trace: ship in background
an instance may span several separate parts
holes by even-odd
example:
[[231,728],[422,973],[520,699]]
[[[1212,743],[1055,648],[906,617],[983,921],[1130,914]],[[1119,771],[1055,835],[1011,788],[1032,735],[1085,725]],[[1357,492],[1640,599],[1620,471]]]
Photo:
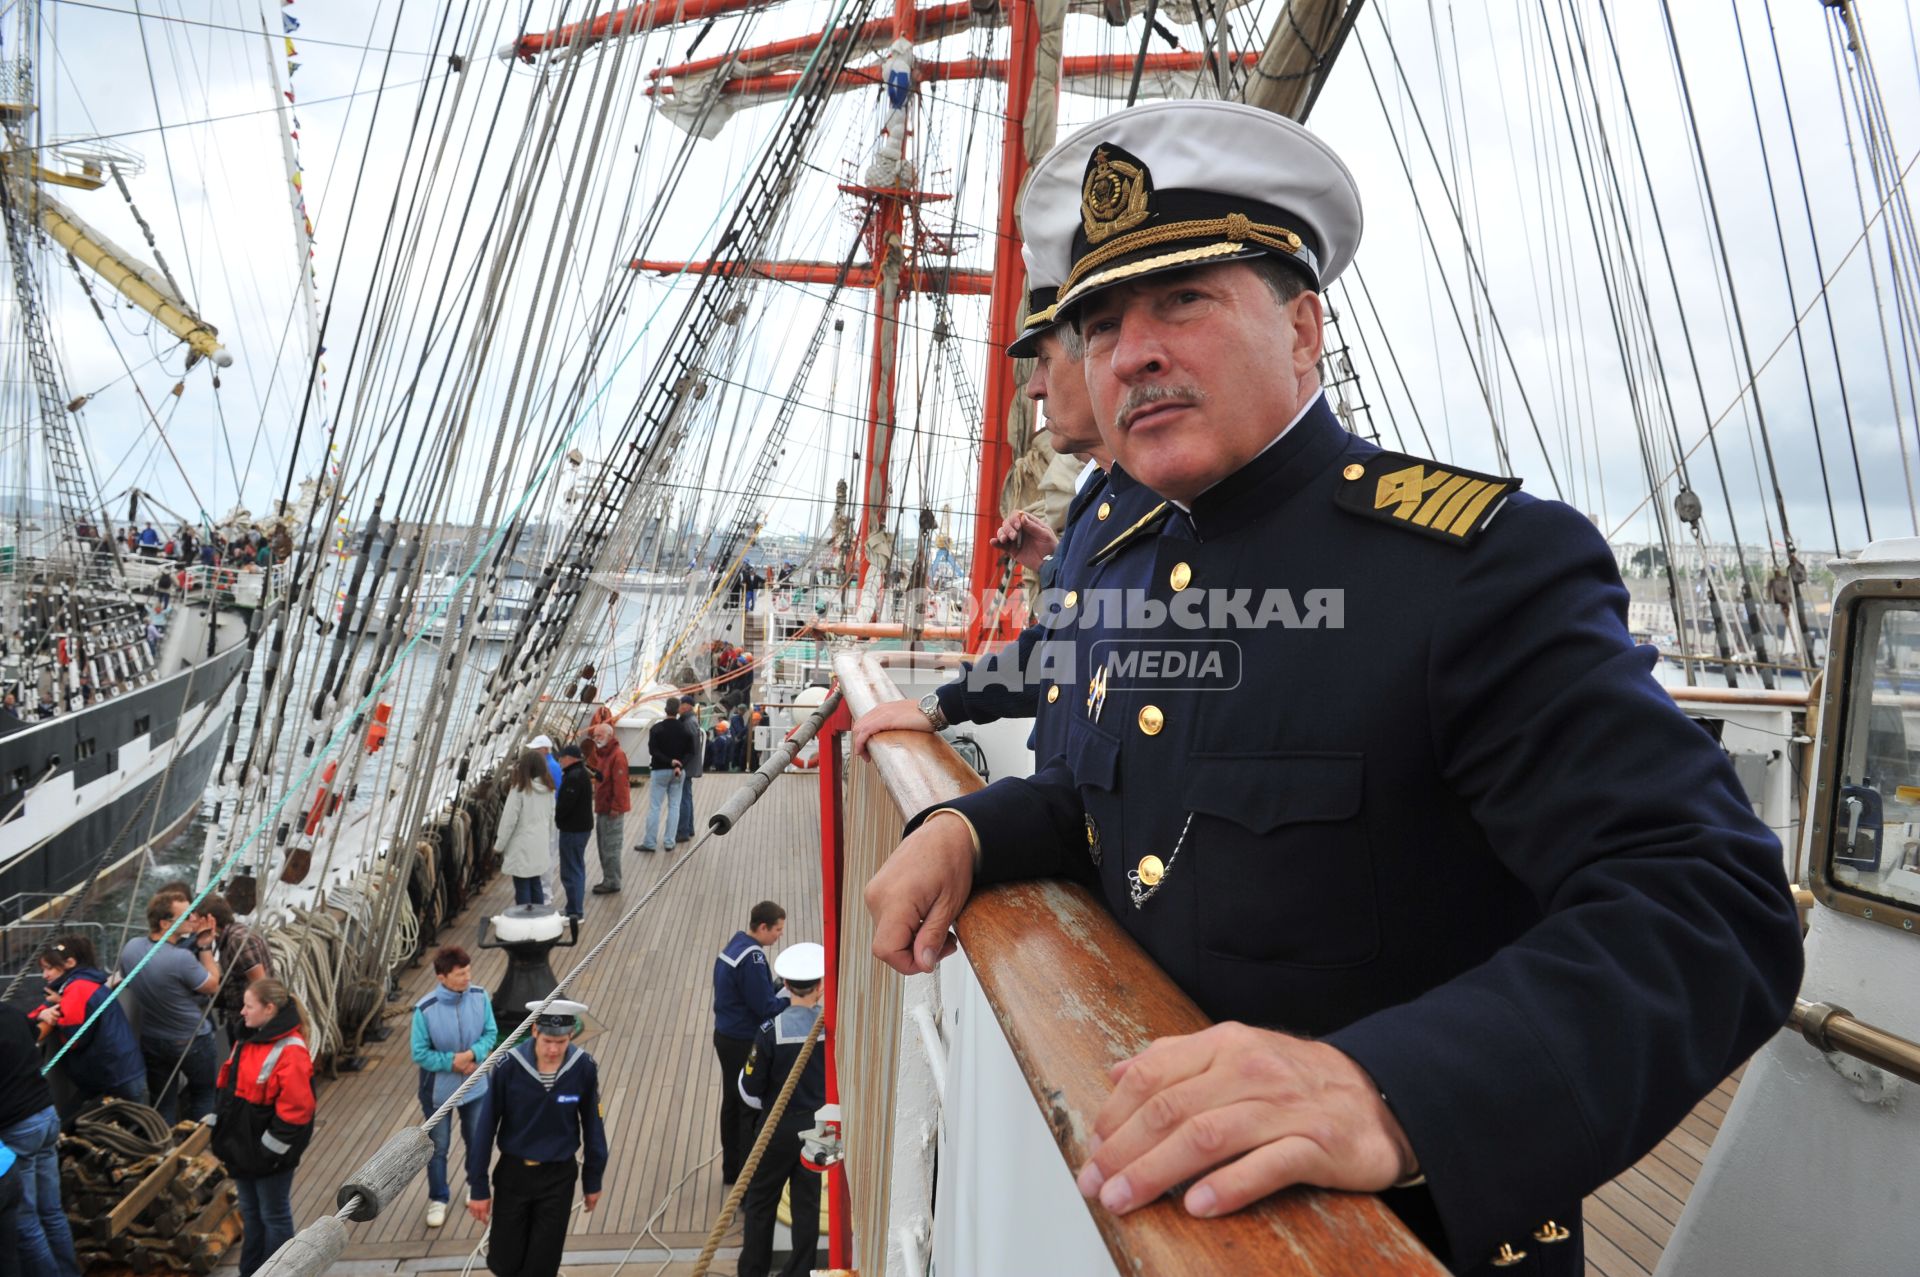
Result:
[[[0,922],[13,922],[82,884],[177,836],[198,812],[248,664],[250,630],[270,597],[271,574],[172,562],[127,544],[98,490],[84,423],[87,397],[69,382],[44,291],[49,273],[71,268],[107,297],[125,299],[184,345],[186,363],[232,364],[214,329],[193,310],[165,270],[145,263],[96,231],[67,202],[139,174],[139,157],[107,141],[61,143],[42,138],[37,99],[43,34],[36,5],[13,5],[0,46],[0,218],[5,222],[5,367],[0,406],[0,690],[8,702],[0,712]],[[126,514],[137,528],[140,508],[137,494]]]

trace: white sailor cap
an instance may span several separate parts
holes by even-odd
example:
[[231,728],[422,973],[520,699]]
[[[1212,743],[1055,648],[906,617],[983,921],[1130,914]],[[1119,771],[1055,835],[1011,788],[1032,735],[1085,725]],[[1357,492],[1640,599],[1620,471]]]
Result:
[[1020,322],[1020,330],[1006,352],[1010,358],[1031,358],[1036,355],[1039,338],[1053,327],[1056,320],[1056,303],[1058,292],[1058,277],[1050,275],[1048,266],[1038,258],[1030,244],[1022,244],[1022,254],[1028,285],[1028,292],[1025,310]]
[[774,965],[775,974],[784,981],[796,983],[813,983],[823,979],[825,972],[825,952],[822,945],[811,942],[801,942],[789,946],[777,956]]
[[547,735],[541,733],[526,743],[526,749],[545,749],[550,750],[554,748],[553,743]]
[[1022,204],[1022,228],[1041,272],[1060,283],[1056,318],[1063,318],[1086,296],[1112,284],[1162,272],[1270,254],[1299,268],[1315,290],[1325,289],[1349,265],[1361,238],[1363,216],[1357,185],[1339,156],[1313,133],[1286,117],[1239,103],[1210,100],[1159,101],[1118,112],[1078,131],[1055,147],[1033,170]]
[[556,1034],[572,1034],[581,1027],[581,1018],[589,1010],[584,1003],[563,999],[555,999],[541,1010],[544,1000],[537,999],[525,1003],[527,1011],[541,1011],[533,1025],[537,1033]]

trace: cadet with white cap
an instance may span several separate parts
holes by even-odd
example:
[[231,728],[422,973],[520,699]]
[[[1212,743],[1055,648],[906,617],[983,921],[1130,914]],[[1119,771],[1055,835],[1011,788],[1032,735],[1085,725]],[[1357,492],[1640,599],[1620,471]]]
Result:
[[[556,1277],[564,1248],[576,1174],[580,1179],[585,1209],[592,1212],[600,1198],[608,1155],[595,1059],[572,1043],[588,1007],[576,1001],[555,998],[535,1020],[533,1035],[517,1044],[492,1072],[468,1153],[469,1213],[490,1229],[488,1268],[500,1277]],[[500,1156],[489,1171],[489,1160],[497,1143]],[[541,1001],[526,1003],[528,1011],[541,1009]]]
[[[900,971],[931,970],[973,885],[1039,874],[1092,872],[1110,912],[1202,1009],[1221,1024],[1133,1056],[1089,1128],[1100,1142],[1080,1171],[1081,1191],[1120,1214],[1176,1191],[1195,1216],[1224,1214],[1294,1183],[1376,1192],[1457,1272],[1581,1273],[1581,1198],[1640,1157],[1781,1024],[1800,980],[1800,937],[1776,839],[1756,818],[1722,750],[1676,707],[1625,630],[1625,595],[1609,546],[1579,511],[1519,492],[1519,480],[1385,451],[1347,432],[1319,390],[1324,290],[1354,257],[1363,223],[1356,184],[1333,150],[1293,121],[1235,103],[1189,101],[1124,110],[1074,134],[1035,167],[1022,211],[1030,248],[1062,284],[1055,317],[1078,334],[1093,409],[1118,465],[1169,501],[1093,550],[1087,591],[1117,591],[1144,606],[1072,625],[1084,695],[1072,697],[1061,757],[1030,778],[1003,780],[915,818],[900,848],[867,886],[878,956]],[[1111,654],[1199,649],[1222,656],[1215,677],[1187,662],[1175,681]]]
[[[820,1192],[820,1175],[801,1163],[802,1132],[814,1124],[816,1111],[826,1103],[824,1044],[818,1041],[752,1177],[743,1201],[744,1235],[737,1277],[766,1277],[770,1269],[775,1216],[783,1185],[789,1194],[793,1248],[781,1277],[804,1277],[813,1269],[816,1257]],[[776,959],[773,969],[790,994],[791,1006],[762,1025],[737,1084],[743,1101],[764,1115],[779,1094],[819,1013],[824,991],[825,949],[817,943],[801,942],[786,948]]]

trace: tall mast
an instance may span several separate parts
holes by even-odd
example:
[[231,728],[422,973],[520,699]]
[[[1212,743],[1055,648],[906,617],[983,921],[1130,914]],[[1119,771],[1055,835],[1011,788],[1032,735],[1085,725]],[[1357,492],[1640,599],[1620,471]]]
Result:
[[896,420],[896,373],[906,205],[920,193],[910,189],[918,178],[908,152],[916,15],[912,0],[895,0],[893,30],[895,38],[883,71],[889,108],[873,161],[868,166],[866,188],[854,192],[871,202],[870,245],[877,272],[873,292],[873,344],[869,362],[869,407],[863,483],[856,546],[860,584],[864,589],[875,531],[883,531],[890,497],[891,450]]

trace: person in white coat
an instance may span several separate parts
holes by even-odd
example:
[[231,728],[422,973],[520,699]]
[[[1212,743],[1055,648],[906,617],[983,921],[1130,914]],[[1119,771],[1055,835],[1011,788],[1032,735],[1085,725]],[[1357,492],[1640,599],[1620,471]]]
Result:
[[513,878],[516,904],[544,905],[543,875],[548,865],[548,832],[554,823],[554,792],[546,764],[537,752],[524,750],[512,771],[496,834],[496,845],[502,853],[501,870]]

